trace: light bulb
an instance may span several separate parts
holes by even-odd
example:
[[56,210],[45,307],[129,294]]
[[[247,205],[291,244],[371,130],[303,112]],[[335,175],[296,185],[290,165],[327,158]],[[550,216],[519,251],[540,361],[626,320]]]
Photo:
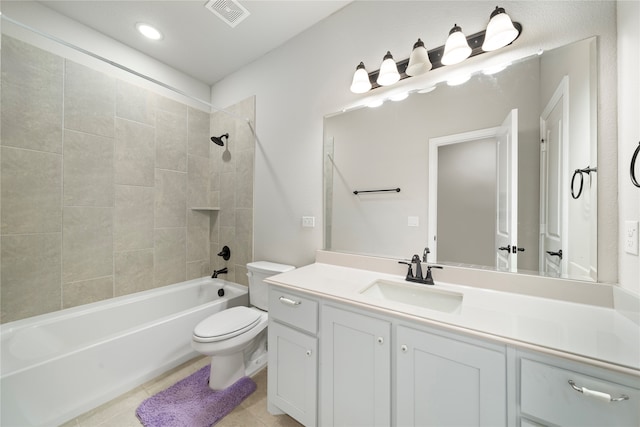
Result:
[[364,93],[370,90],[372,86],[369,77],[368,73],[366,70],[363,62],[361,62],[357,67],[353,77],[352,83],[350,87],[351,92],[356,93]]
[[381,86],[388,86],[393,84],[400,80],[400,76],[398,71],[397,66],[389,50],[384,57],[382,62],[377,80],[377,83]]
[[449,36],[446,41],[443,56],[440,62],[444,65],[451,65],[459,63],[463,61],[470,56],[472,50],[469,46],[467,40],[460,27],[454,24],[454,26],[450,31]]

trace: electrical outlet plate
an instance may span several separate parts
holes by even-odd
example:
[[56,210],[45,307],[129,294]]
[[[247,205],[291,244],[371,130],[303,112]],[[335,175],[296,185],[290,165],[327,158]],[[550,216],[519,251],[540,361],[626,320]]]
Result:
[[311,216],[303,216],[302,219],[302,227],[313,228],[315,227],[315,217]]
[[624,250],[628,253],[634,255],[638,255],[639,238],[638,237],[638,221],[625,221],[624,242]]

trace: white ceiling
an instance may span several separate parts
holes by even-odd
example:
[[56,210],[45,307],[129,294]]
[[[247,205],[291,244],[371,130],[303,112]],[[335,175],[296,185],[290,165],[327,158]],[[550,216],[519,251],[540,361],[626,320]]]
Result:
[[[282,1],[260,0],[256,1],[238,0],[250,12],[249,16],[233,28],[205,7],[207,0],[139,1],[76,0],[66,1],[45,0],[40,3],[65,16],[81,23],[205,83],[210,85],[259,58],[343,7],[351,1],[315,0],[294,0]],[[153,41],[143,38],[134,27],[137,22],[144,22],[153,25],[163,33],[164,37],[162,41]]]

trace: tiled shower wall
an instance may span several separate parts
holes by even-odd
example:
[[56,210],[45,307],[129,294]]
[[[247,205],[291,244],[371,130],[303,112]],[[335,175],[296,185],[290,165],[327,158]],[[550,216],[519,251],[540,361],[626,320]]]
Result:
[[[231,136],[229,156],[208,140],[215,121],[209,113],[186,105],[3,35],[2,42],[0,193],[0,322],[5,322],[158,287],[210,274],[212,267],[229,266],[229,279],[235,279],[235,264],[251,260],[252,238],[253,141],[251,134],[241,143]],[[221,244],[232,246],[232,258],[226,263],[216,255]],[[253,119],[254,101],[250,98],[236,106]],[[237,196],[234,191],[250,187],[250,201]],[[190,208],[219,206],[221,211],[198,211]],[[241,242],[244,248],[234,254],[233,246]],[[235,209],[237,200],[242,200],[241,209]],[[242,151],[235,152],[234,141]]]

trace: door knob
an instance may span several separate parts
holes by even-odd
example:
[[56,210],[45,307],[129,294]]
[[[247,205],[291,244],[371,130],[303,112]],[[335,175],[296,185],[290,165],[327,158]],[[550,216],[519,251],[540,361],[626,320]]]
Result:
[[505,247],[503,246],[504,247],[500,247],[497,249],[507,251],[509,254],[511,251],[511,245],[509,245]]
[[558,256],[561,260],[563,257],[563,252],[561,248],[560,250],[556,252],[551,251],[547,251],[545,252],[551,256]]

